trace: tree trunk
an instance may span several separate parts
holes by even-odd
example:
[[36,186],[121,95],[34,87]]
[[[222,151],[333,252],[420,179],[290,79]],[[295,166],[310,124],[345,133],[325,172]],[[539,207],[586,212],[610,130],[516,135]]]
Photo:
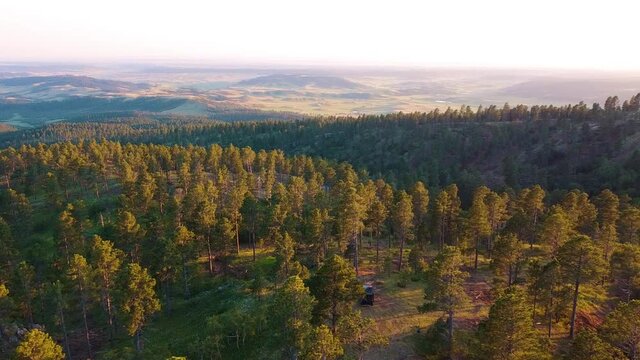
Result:
[[474,270],[477,270],[478,268],[478,253],[479,241],[479,237],[476,236],[475,243],[475,247],[474,264]]
[[578,268],[577,275],[575,281],[575,285],[573,297],[573,301],[571,318],[570,325],[570,338],[574,340],[575,332],[575,321],[577,309],[577,304],[579,293],[579,289],[581,274],[582,256],[580,256],[578,264]]
[[380,264],[379,263],[379,245],[380,241],[379,236],[378,234],[376,237],[376,265]]
[[187,267],[186,260],[183,255],[182,267],[183,281],[184,292],[184,296],[185,298],[189,298],[190,297],[190,293],[188,283],[188,271]]
[[212,277],[214,273],[213,264],[213,255],[212,251],[211,244],[210,236],[207,236],[207,243],[208,263],[208,267],[209,273]]
[[353,240],[354,246],[354,250],[355,254],[354,259],[354,263],[356,276],[360,275],[359,274],[359,250],[358,239],[354,238],[354,242]]
[[136,332],[135,341],[136,351],[138,354],[141,353],[142,349],[142,345],[141,330],[137,330]]
[[[85,336],[87,344],[89,358],[92,358],[92,348],[90,338],[88,323],[87,314],[86,304],[86,300],[82,294],[81,299],[81,305],[85,330]],[[81,291],[83,291],[82,288]]]
[[252,231],[251,236],[252,243],[253,261],[254,263],[256,260],[256,246],[255,231]]
[[453,353],[453,331],[454,331],[453,327],[454,315],[454,311],[451,309],[449,309],[448,314],[448,330],[447,339],[449,344],[450,358]]
[[553,297],[550,297],[550,298],[547,311],[548,315],[547,313],[548,320],[547,318],[548,323],[547,325],[548,331],[548,337],[551,338],[552,332],[552,325],[553,315],[552,311],[553,305]]
[[403,260],[403,255],[404,245],[405,241],[403,236],[400,240],[400,248],[399,259],[398,270],[400,271],[402,270]]
[[239,231],[238,221],[236,218],[235,223],[235,231],[236,239],[237,253],[239,256],[240,252],[239,233]]
[[105,301],[107,310],[108,320],[110,338],[111,340],[114,336],[114,328],[113,317],[112,302],[111,297],[108,291],[106,291],[105,294]]
[[66,329],[66,325],[64,315],[63,309],[59,299],[58,309],[60,318],[61,325],[63,332],[64,344],[66,356],[67,360],[72,358],[70,349],[69,345],[68,334]]

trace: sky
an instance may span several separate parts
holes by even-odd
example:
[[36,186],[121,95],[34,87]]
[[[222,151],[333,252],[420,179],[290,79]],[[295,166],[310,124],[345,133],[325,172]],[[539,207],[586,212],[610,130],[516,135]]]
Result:
[[397,0],[387,1],[365,0],[207,0],[154,1],[140,0],[1,0],[0,5],[0,61],[72,61],[79,62],[140,61],[187,61],[209,63],[277,63],[300,64],[445,66],[468,66],[626,70],[640,70],[640,47],[638,33],[640,0],[579,1],[573,0]]

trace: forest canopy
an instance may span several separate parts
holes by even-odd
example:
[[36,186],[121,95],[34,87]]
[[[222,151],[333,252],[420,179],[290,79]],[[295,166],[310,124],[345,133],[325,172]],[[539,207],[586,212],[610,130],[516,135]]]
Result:
[[[603,106],[523,106],[411,114],[236,123],[140,117],[54,125],[2,136],[6,146],[0,152],[0,356],[23,358],[166,358],[177,357],[217,359],[274,358],[326,359],[361,358],[403,348],[411,340],[411,351],[434,358],[491,359],[595,358],[600,359],[638,358],[640,295],[640,232],[638,131],[640,95],[620,104],[612,97]],[[374,306],[361,306],[367,285],[377,291]]]

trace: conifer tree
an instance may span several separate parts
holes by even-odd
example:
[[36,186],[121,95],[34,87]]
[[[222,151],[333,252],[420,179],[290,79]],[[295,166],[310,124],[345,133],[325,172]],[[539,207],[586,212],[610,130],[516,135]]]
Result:
[[553,207],[550,214],[543,222],[538,235],[540,240],[548,250],[547,252],[553,257],[557,256],[558,249],[569,239],[571,232],[571,225],[564,211],[558,207]]
[[312,311],[315,301],[309,290],[304,284],[301,278],[297,276],[291,276],[284,283],[275,293],[269,316],[273,324],[274,337],[282,341],[282,352],[281,356],[284,358],[297,358],[305,349],[312,330],[310,323],[312,315]]
[[633,300],[627,303],[622,303],[617,306],[616,309],[609,314],[601,326],[601,331],[602,337],[625,353],[630,360],[637,360],[640,356],[640,300]]
[[73,282],[79,297],[85,333],[85,339],[87,346],[87,350],[90,359],[92,356],[92,346],[90,337],[90,333],[88,321],[88,315],[90,295],[93,286],[92,279],[94,275],[93,270],[84,257],[78,254],[74,254],[71,260],[68,273],[69,279]]
[[175,231],[173,237],[173,241],[175,248],[178,252],[181,260],[181,269],[183,284],[183,289],[185,298],[190,297],[189,278],[188,263],[194,255],[194,242],[195,234],[184,226],[178,226]]
[[380,239],[385,222],[388,216],[388,210],[384,204],[380,199],[376,198],[373,202],[369,212],[370,226],[372,227],[373,233],[376,239],[376,265],[379,261]]
[[630,243],[640,245],[640,208],[632,206],[627,206],[622,212],[618,223],[619,225],[619,237],[621,242],[626,243]]
[[471,207],[469,211],[468,225],[473,235],[474,241],[474,269],[478,269],[478,257],[481,240],[489,236],[491,232],[491,225],[488,218],[488,210],[485,201],[485,199],[489,192],[488,188],[482,186],[475,190]]
[[360,311],[356,311],[344,316],[339,321],[337,327],[337,336],[341,341],[344,344],[356,354],[357,358],[362,358],[364,352],[375,346],[382,346],[388,344],[388,339],[378,333],[375,327],[375,321],[370,318],[366,318],[361,315]]
[[93,255],[93,262],[98,285],[103,306],[107,314],[107,320],[112,337],[115,330],[114,325],[114,320],[113,291],[116,284],[116,280],[121,267],[122,262],[124,258],[124,253],[120,250],[114,247],[110,241],[104,240],[99,236],[95,235],[93,241],[92,251]]
[[575,338],[570,345],[569,350],[564,358],[567,360],[579,359],[584,360],[622,360],[627,358],[622,351],[603,340],[596,331],[589,329],[585,329],[578,332]]
[[492,257],[492,254],[495,238],[499,230],[503,228],[508,217],[508,206],[509,198],[506,193],[500,195],[492,191],[490,191],[485,198],[485,202],[487,210],[488,220],[490,227],[490,235],[488,238],[487,249],[489,257]]
[[494,256],[492,260],[492,266],[497,273],[507,275],[507,286],[510,286],[516,282],[519,268],[523,260],[523,253],[522,244],[515,234],[510,233],[505,235],[496,237]]
[[623,295],[623,299],[627,301],[627,302],[631,300],[640,288],[640,246],[632,244],[621,244],[613,253],[610,260],[612,278],[616,285]]
[[331,223],[331,218],[327,209],[320,209],[316,208],[312,210],[310,218],[307,225],[309,240],[311,243],[312,250],[314,254],[314,263],[319,266],[324,260],[328,253],[328,248],[331,231],[330,227]]
[[422,246],[426,240],[427,235],[429,199],[429,193],[423,182],[418,181],[414,185],[411,191],[412,203],[412,207],[414,214],[413,226],[417,242]]
[[413,222],[414,216],[412,208],[412,201],[410,196],[404,191],[400,191],[398,194],[398,198],[394,208],[393,216],[394,220],[394,232],[400,244],[400,249],[398,263],[398,271],[402,270],[404,250],[405,242],[414,238],[413,229]]
[[115,226],[118,239],[117,244],[123,244],[119,246],[124,248],[128,253],[131,260],[135,262],[140,261],[141,255],[141,243],[144,236],[144,231],[138,222],[134,214],[127,210],[123,210],[118,213],[118,215]]
[[469,301],[468,297],[464,291],[463,284],[469,275],[461,269],[463,264],[463,260],[460,251],[457,247],[449,246],[445,246],[436,257],[427,271],[427,286],[425,290],[425,303],[418,308],[422,312],[434,310],[442,310],[447,314],[448,329],[447,338],[451,351],[453,351],[453,337],[455,313]]
[[58,224],[57,237],[68,266],[71,262],[72,254],[76,252],[82,252],[82,236],[79,230],[78,222],[74,217],[72,213],[74,209],[73,205],[68,204],[66,209],[61,213],[58,219]]
[[18,265],[15,272],[16,282],[15,291],[18,302],[18,306],[21,311],[24,318],[29,324],[34,324],[34,300],[37,294],[37,286],[35,278],[35,271],[34,267],[25,261],[21,261]]
[[310,336],[309,344],[305,352],[301,358],[305,360],[334,360],[340,357],[344,352],[339,340],[333,335],[330,328],[323,324],[313,329],[313,330]]
[[564,244],[558,251],[558,261],[564,278],[567,283],[573,285],[573,302],[570,323],[570,332],[569,336],[573,339],[575,335],[575,324],[578,302],[580,285],[586,283],[592,282],[600,279],[601,274],[605,272],[607,266],[600,250],[589,237],[582,235],[573,238]]
[[480,342],[484,358],[489,359],[519,360],[530,359],[551,359],[551,354],[544,344],[543,340],[532,323],[532,311],[522,290],[516,287],[511,287],[497,299],[490,309],[488,319],[480,325]]
[[142,351],[143,343],[142,336],[142,331],[150,317],[155,313],[160,310],[160,303],[157,298],[154,289],[156,282],[148,273],[147,270],[141,267],[136,263],[131,263],[127,267],[123,297],[122,309],[123,313],[127,315],[126,327],[130,336],[135,336],[136,349],[138,353]]
[[346,260],[338,255],[334,255],[328,259],[324,263],[310,280],[310,286],[311,292],[317,300],[314,310],[314,316],[317,322],[325,320],[330,320],[332,332],[335,334],[337,323],[341,317],[351,313],[354,301],[363,295],[363,289],[357,279],[353,267],[348,264]]
[[15,356],[17,360],[64,360],[64,355],[61,347],[46,333],[39,329],[33,329],[28,332],[16,349]]

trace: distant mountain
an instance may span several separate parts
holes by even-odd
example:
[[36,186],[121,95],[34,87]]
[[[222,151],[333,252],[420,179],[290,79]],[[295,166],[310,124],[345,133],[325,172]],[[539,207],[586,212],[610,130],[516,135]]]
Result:
[[37,76],[17,77],[4,79],[0,79],[0,86],[13,87],[31,87],[33,91],[45,91],[55,87],[70,87],[94,89],[105,92],[118,92],[143,90],[150,87],[145,84],[139,84],[130,82],[113,80],[98,79],[86,76],[60,75],[54,76]]
[[302,87],[311,86],[322,88],[343,89],[353,89],[362,87],[361,85],[341,77],[333,76],[310,75],[290,74],[272,74],[249,79],[238,82],[237,85],[244,86],[279,87],[278,88]]
[[558,102],[562,101],[576,103],[581,100],[587,103],[603,101],[607,96],[618,95],[620,98],[625,99],[636,94],[640,91],[640,77],[630,77],[626,78],[608,79],[573,79],[551,78],[539,78],[509,86],[500,90],[497,95],[512,96],[552,102]]

